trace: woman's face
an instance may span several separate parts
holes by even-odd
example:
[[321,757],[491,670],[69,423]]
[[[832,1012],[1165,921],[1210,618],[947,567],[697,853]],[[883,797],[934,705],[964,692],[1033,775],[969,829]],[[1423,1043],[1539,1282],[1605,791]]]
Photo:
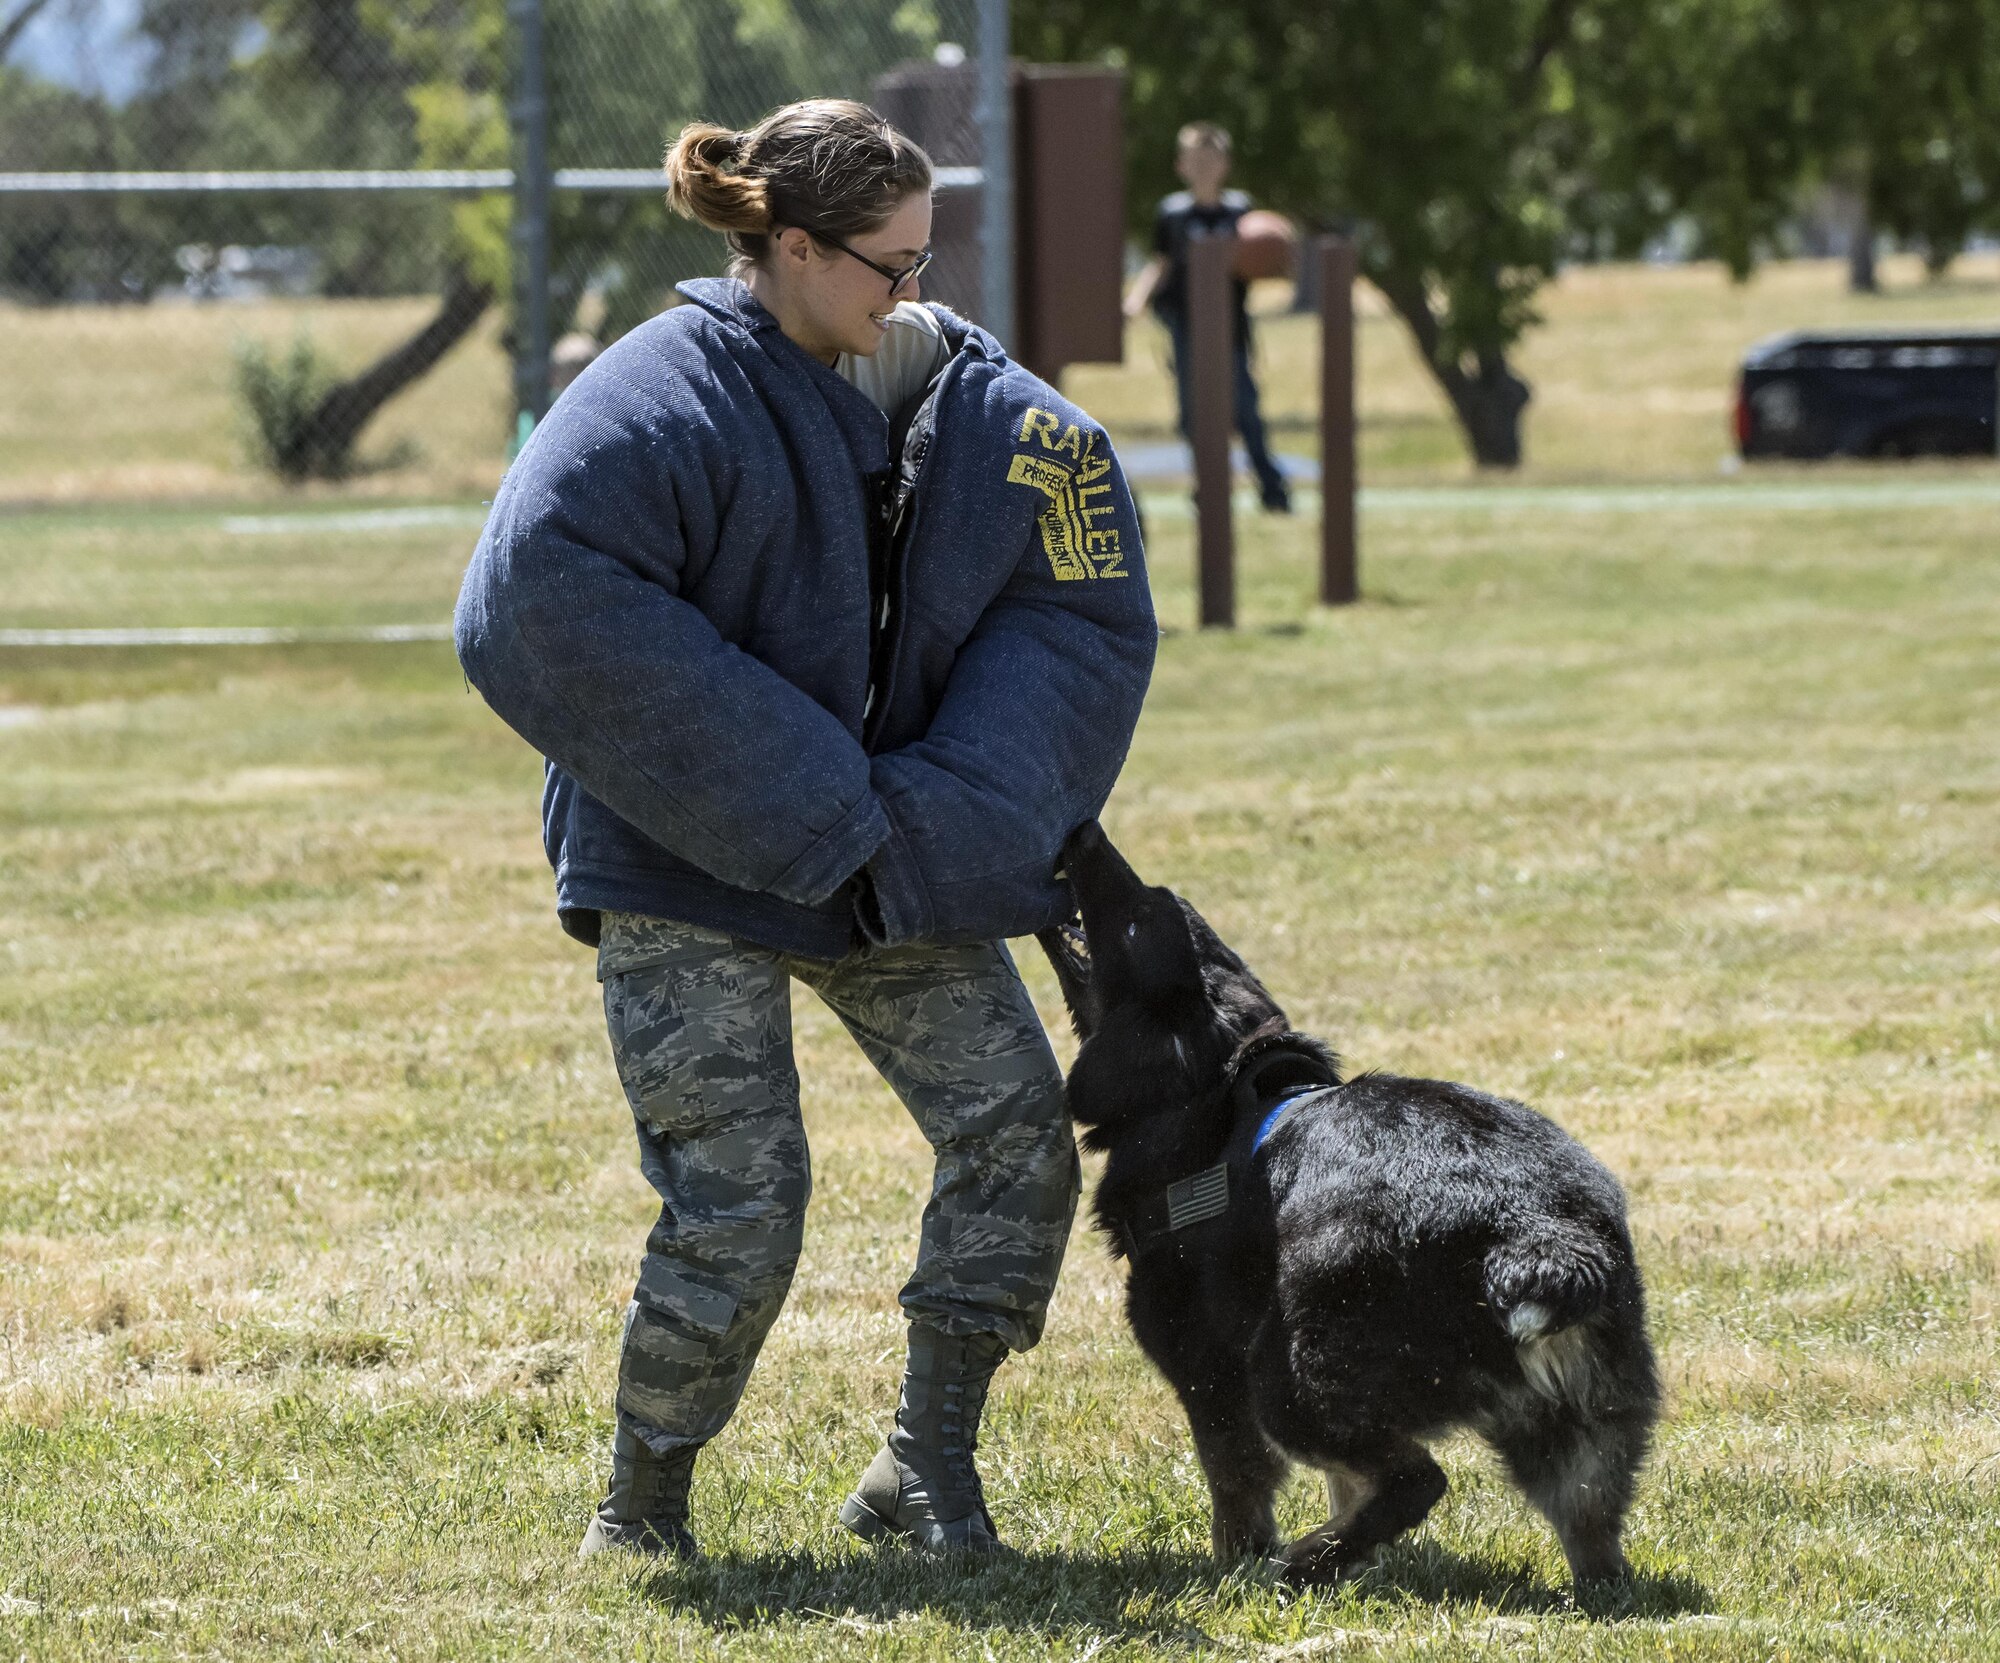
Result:
[[[920,280],[913,277],[891,294],[889,278],[847,252],[795,228],[784,228],[774,237],[772,257],[753,277],[752,286],[797,344],[829,364],[841,351],[866,356],[877,352],[888,329],[887,316],[900,301],[920,299]],[[913,265],[929,243],[933,206],[927,191],[910,195],[880,227],[843,239],[854,252],[893,272]],[[770,273],[770,291],[754,279]]]

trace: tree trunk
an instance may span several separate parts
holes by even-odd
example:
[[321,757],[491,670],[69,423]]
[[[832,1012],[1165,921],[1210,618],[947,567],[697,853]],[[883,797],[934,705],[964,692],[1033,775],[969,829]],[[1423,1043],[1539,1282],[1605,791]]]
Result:
[[1522,461],[1520,418],[1532,396],[1528,384],[1508,367],[1501,353],[1481,358],[1477,373],[1469,376],[1459,369],[1434,370],[1452,403],[1479,467],[1516,468]]
[[1481,467],[1518,468],[1522,459],[1520,417],[1532,398],[1531,386],[1508,366],[1504,352],[1496,348],[1481,353],[1469,364],[1454,358],[1443,349],[1442,330],[1421,277],[1390,271],[1370,275],[1411,330],[1425,362],[1453,407],[1476,463]]
[[280,462],[292,477],[337,478],[350,471],[352,450],[363,429],[385,403],[425,374],[476,325],[493,301],[495,291],[454,267],[436,313],[424,327],[359,374],[328,389]]
[[1834,199],[1839,206],[1838,223],[1845,234],[1844,252],[1846,257],[1850,292],[1872,294],[1880,291],[1875,255],[1875,230],[1870,204],[1872,170],[1865,152],[1855,151],[1844,156],[1836,168],[1833,183]]
[[1876,265],[1874,228],[1865,197],[1857,197],[1851,221],[1847,254],[1850,292],[1873,294],[1880,291]]

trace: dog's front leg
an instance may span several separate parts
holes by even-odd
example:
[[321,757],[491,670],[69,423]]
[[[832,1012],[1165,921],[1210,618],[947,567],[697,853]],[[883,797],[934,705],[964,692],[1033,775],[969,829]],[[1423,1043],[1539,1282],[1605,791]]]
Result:
[[1287,1468],[1287,1461],[1266,1439],[1248,1408],[1246,1382],[1238,1382],[1237,1389],[1180,1391],[1211,1496],[1213,1549],[1219,1561],[1230,1562],[1248,1556],[1266,1556],[1278,1545],[1274,1500]]
[[1213,1551],[1224,1562],[1272,1552],[1278,1544],[1274,1502],[1288,1463],[1264,1435],[1255,1416],[1245,1355],[1248,1341],[1236,1319],[1242,1307],[1225,1304],[1212,1287],[1185,1272],[1177,1260],[1136,1263],[1128,1288],[1128,1313],[1141,1346],[1171,1384],[1184,1407],[1211,1495]]

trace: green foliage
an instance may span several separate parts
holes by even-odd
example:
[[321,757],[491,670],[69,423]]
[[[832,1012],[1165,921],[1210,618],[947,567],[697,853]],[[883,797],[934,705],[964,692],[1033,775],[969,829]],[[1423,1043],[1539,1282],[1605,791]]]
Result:
[[[634,168],[656,165],[681,125],[698,118],[748,125],[777,104],[830,91],[862,91],[899,56],[925,55],[939,36],[935,0],[910,0],[896,10],[842,0],[568,0],[545,14],[545,71],[549,97],[551,157],[558,167]],[[386,80],[402,88],[413,166],[466,168],[507,165],[513,155],[506,100],[517,68],[505,0],[432,0],[416,5],[356,0],[352,16],[381,53]],[[720,241],[668,214],[662,196],[558,194],[552,204],[552,313],[557,331],[572,325],[587,290],[595,288],[605,304],[598,332],[613,337],[658,311],[676,277],[720,268]],[[508,292],[510,202],[498,195],[459,203],[450,211],[448,252],[473,278]],[[274,0],[280,10],[296,9],[301,0]]]
[[[507,166],[510,155],[504,101],[496,88],[475,90],[456,80],[419,83],[407,95],[415,120],[418,153],[423,166],[474,170]],[[451,243],[455,259],[477,280],[502,291],[508,283],[510,203],[505,196],[493,193],[458,202],[451,209]]]
[[1142,221],[1154,197],[1177,186],[1171,171],[1174,130],[1196,116],[1220,120],[1236,137],[1236,182],[1311,224],[1356,228],[1372,276],[1407,275],[1435,294],[1443,356],[1506,348],[1533,319],[1530,297],[1563,252],[1563,132],[1576,121],[1575,88],[1538,28],[1554,10],[1535,0],[1438,0],[1416,9],[1387,0],[1274,0],[1271,4],[1212,6],[1201,0],[1022,0],[1017,46],[1031,59],[1117,55],[1128,65],[1134,216]]
[[1128,66],[1134,222],[1172,181],[1173,130],[1195,116],[1221,120],[1237,136],[1238,182],[1312,225],[1354,229],[1366,272],[1401,313],[1476,442],[1481,388],[1503,385],[1505,355],[1536,320],[1534,294],[1566,257],[1632,252],[1673,218],[1691,218],[1705,249],[1745,275],[1794,207],[1802,183],[1859,166],[1878,225],[1954,250],[1977,223],[2000,224],[2000,131],[1989,115],[2000,92],[2000,0],[1427,0],[1417,8],[1396,0],[1019,0],[1016,46],[1028,58],[1112,57]]
[[[927,54],[939,35],[933,0],[913,0],[896,10],[842,0],[568,0],[545,14],[545,71],[549,97],[551,157],[557,167],[635,168],[657,165],[680,126],[697,118],[747,125],[780,103],[833,91],[861,91],[897,57]],[[361,0],[357,14],[408,80],[418,165],[440,167],[503,166],[512,156],[504,93],[516,69],[504,0],[435,0],[416,6]],[[614,337],[660,309],[675,278],[720,268],[719,240],[667,213],[662,196],[558,194],[552,204],[552,315],[557,330],[571,326],[588,289],[596,289],[605,306],[598,333]],[[459,205],[452,217],[454,254],[474,276],[505,291],[511,204],[499,196]]]
[[234,354],[235,380],[254,454],[262,465],[293,484],[310,477],[337,478],[349,472],[351,457],[323,455],[312,443],[314,411],[340,378],[318,352],[305,330],[299,331],[285,355],[275,356],[261,341],[238,341]]
[[1517,417],[1528,395],[1504,356],[1535,319],[1534,295],[1570,246],[1575,160],[1586,150],[1593,110],[1578,48],[1587,16],[1595,27],[1621,26],[1646,0],[1433,0],[1418,9],[1390,0],[1271,0],[1258,6],[1211,7],[1198,0],[1023,0],[1024,49],[1035,57],[1121,53],[1130,68],[1137,207],[1170,184],[1173,129],[1194,116],[1221,120],[1236,135],[1239,182],[1311,225],[1353,229],[1366,273],[1402,315],[1483,462],[1513,463],[1519,456]]
[[[506,101],[513,65],[504,0],[432,0],[416,5],[357,0],[355,20],[391,67],[409,125],[413,167],[446,169],[502,168],[511,164],[513,148]],[[445,213],[444,243],[447,259],[474,279],[504,293],[509,285],[511,202],[504,193],[454,200]]]
[[[468,168],[508,166],[514,152],[507,111],[517,67],[506,0],[145,0],[135,24],[151,48],[144,84],[122,107],[0,69],[0,151],[12,166],[40,168]],[[552,156],[557,167],[654,167],[683,123],[702,118],[747,125],[784,101],[833,93],[865,96],[876,77],[902,59],[926,56],[940,37],[939,11],[951,0],[560,0],[545,9]],[[326,290],[345,295],[433,292],[446,266],[508,293],[510,201],[504,193],[458,200],[413,193],[322,194],[259,199],[178,198],[30,203],[0,230],[0,284],[44,298],[175,282],[172,252],[181,242],[309,244],[321,255]],[[660,309],[675,278],[721,268],[720,241],[668,214],[661,196],[559,194],[553,205],[554,323],[567,328],[589,288],[605,299],[602,333],[616,334]]]
[[[122,118],[132,151],[147,158],[126,165],[153,167],[396,169],[422,165],[408,92],[415,77],[366,18],[360,0],[152,0],[141,21],[157,48],[145,87]],[[166,201],[160,241],[265,242],[311,246],[320,254],[325,292],[341,296],[427,292],[450,257],[451,203],[417,193],[297,194],[239,202],[186,199]]]
[[[780,105],[806,96],[866,95],[875,78],[903,58],[927,56],[939,37],[937,0],[912,0],[898,8],[843,0],[575,0],[548,10],[547,33],[552,153],[558,166],[631,168],[657,165],[683,125],[698,119],[745,127]],[[600,292],[605,310],[599,333],[614,337],[662,308],[676,279],[719,271],[726,255],[720,239],[668,213],[662,196],[563,196],[554,202],[553,304],[558,326],[574,315],[588,285]]]
[[1845,0],[1839,7],[1845,53],[1834,61],[1840,73],[1829,145],[1831,171],[1858,186],[1875,228],[1922,244],[1934,271],[1942,269],[1977,229],[2000,228],[2000,126],[1993,114],[2000,105],[2000,0]]
[[[0,293],[32,300],[52,300],[77,291],[116,294],[119,274],[115,257],[106,258],[119,242],[117,205],[109,200],[64,203],[50,198],[10,198],[0,222]],[[0,64],[0,152],[10,170],[53,171],[103,166],[111,122],[102,102]]]

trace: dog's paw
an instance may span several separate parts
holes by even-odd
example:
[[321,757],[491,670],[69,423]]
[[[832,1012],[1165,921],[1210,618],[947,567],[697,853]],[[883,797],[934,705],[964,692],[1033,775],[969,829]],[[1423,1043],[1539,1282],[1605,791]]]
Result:
[[1214,1543],[1213,1558],[1220,1567],[1251,1566],[1273,1566],[1279,1564],[1283,1546],[1276,1538],[1258,1538]]
[[1596,1568],[1595,1573],[1573,1578],[1569,1601],[1573,1607],[1598,1620],[1616,1620],[1632,1615],[1638,1604],[1638,1590],[1628,1565],[1620,1557],[1615,1566]]
[[1275,1562],[1284,1581],[1294,1587],[1326,1586],[1337,1582],[1358,1570],[1369,1556],[1369,1551],[1345,1539],[1330,1527],[1322,1527],[1294,1541],[1277,1554]]

